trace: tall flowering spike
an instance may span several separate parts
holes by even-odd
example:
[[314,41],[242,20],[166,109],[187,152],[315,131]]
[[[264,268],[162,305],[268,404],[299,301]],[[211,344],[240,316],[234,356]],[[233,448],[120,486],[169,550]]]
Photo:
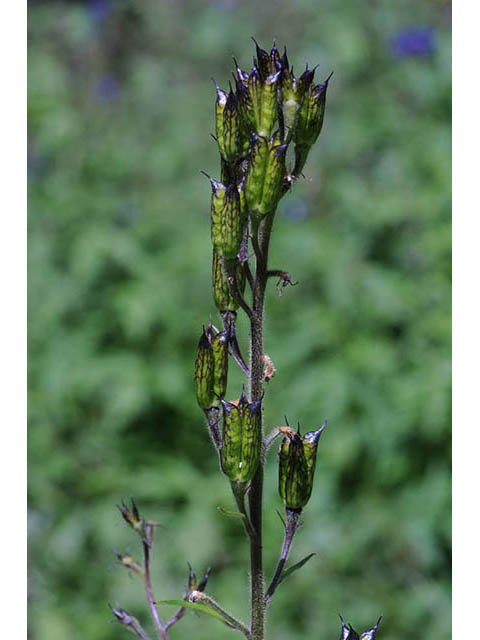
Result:
[[246,222],[245,214],[241,211],[239,194],[236,185],[231,185],[227,187],[223,184],[210,179],[212,186],[211,215],[211,238],[213,246],[226,258],[235,258],[239,250],[244,235]]
[[279,493],[287,509],[295,511],[301,510],[307,503],[311,493],[311,488],[309,482],[309,477],[302,438],[299,433],[291,431],[283,439],[279,451]]
[[229,335],[228,330],[225,330],[212,337],[211,342],[212,350],[213,354],[214,368],[213,393],[215,398],[215,403],[218,405],[220,399],[225,397],[227,387],[228,373],[228,357]]
[[197,402],[202,409],[209,409],[215,405],[216,400],[214,392],[214,357],[211,342],[211,330],[209,326],[201,335],[198,346],[195,363],[195,372],[194,376],[196,391]]
[[261,426],[261,402],[249,403],[244,390],[237,404],[222,401],[223,413],[223,434],[221,454],[221,463],[222,471],[229,477],[231,481],[246,484],[252,479],[257,469],[260,457],[262,443]]
[[285,161],[287,146],[275,144],[274,137],[269,141],[265,138],[254,135],[253,138],[248,172],[245,187],[246,202],[250,211],[255,214],[263,215],[274,210],[282,194],[282,188],[286,172]]

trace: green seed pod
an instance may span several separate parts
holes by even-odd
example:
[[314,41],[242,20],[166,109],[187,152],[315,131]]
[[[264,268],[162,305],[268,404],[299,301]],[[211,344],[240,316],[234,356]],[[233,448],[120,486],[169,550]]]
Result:
[[270,56],[267,51],[263,50],[253,38],[252,38],[256,46],[257,60],[254,60],[255,67],[257,67],[259,75],[262,81],[271,73],[271,65]]
[[[227,101],[228,96],[214,81],[216,90],[215,114],[216,128],[216,133],[217,141],[223,140],[224,136],[224,112],[226,107]],[[220,141],[219,144],[220,147]]]
[[295,132],[295,166],[294,173],[299,174],[304,166],[311,147],[316,141],[321,131],[323,123],[325,110],[327,88],[331,75],[324,82],[318,85],[310,85],[299,112]]
[[260,124],[262,115],[262,82],[257,68],[253,67],[252,71],[249,76],[248,85],[248,90],[249,102],[251,105],[251,112],[248,113],[248,120],[249,126],[252,131],[256,132]]
[[248,208],[252,213],[263,215],[274,210],[282,194],[282,188],[286,172],[285,159],[287,145],[275,145],[274,137],[269,141],[254,134],[248,172],[245,185],[245,195]]
[[227,311],[235,311],[238,309],[238,305],[234,300],[230,294],[230,290],[222,262],[222,259],[215,248],[213,248],[212,274],[213,294],[216,307],[221,313],[225,313]]
[[213,350],[211,344],[211,329],[210,327],[203,331],[200,338],[197,350],[195,365],[195,373],[194,377],[195,381],[197,401],[199,405],[202,409],[209,409],[215,404],[214,385],[214,359]]
[[244,391],[243,391],[238,404],[229,403],[222,400],[223,414],[223,434],[221,454],[221,467],[224,474],[228,476],[231,481],[242,483],[248,483],[253,477],[257,469],[260,457],[262,443],[261,424],[261,401],[249,404]]
[[[216,307],[222,314],[228,311],[237,311],[238,305],[230,293],[230,287],[227,278],[222,258],[214,247],[213,251],[212,270],[213,296]],[[237,285],[239,289],[240,293],[244,293],[246,282],[245,273],[239,261],[237,259],[236,275]]]
[[300,110],[295,135],[295,143],[300,144],[313,145],[316,141],[320,133],[323,124],[326,99],[326,93],[330,76],[326,81],[318,85],[310,85]]
[[239,250],[244,235],[246,219],[241,210],[239,193],[235,184],[228,187],[210,178],[212,188],[211,213],[211,237],[214,247],[226,258],[235,258]]
[[328,424],[326,420],[321,427],[316,431],[312,431],[305,434],[302,439],[303,444],[308,475],[308,483],[310,488],[308,497],[310,497],[313,486],[314,475],[316,463],[318,443],[320,436]]
[[271,136],[278,115],[277,106],[277,93],[281,71],[276,71],[276,72],[268,76],[265,80],[262,86],[262,99],[260,113],[260,118],[256,123],[256,128],[255,132],[259,135],[269,138]]
[[222,114],[223,120],[219,127],[218,118],[217,121],[217,140],[222,157],[229,162],[233,162],[238,160],[242,157],[244,150],[244,133],[238,108],[237,99],[234,93],[230,90]]
[[282,69],[282,109],[284,124],[287,135],[287,139],[291,139],[295,131],[300,109],[304,101],[305,95],[313,80],[314,74],[313,70],[306,70],[298,80],[291,71],[287,70],[285,74]]
[[279,493],[287,509],[294,510],[301,510],[308,501],[311,491],[309,484],[309,478],[303,443],[300,434],[293,431],[283,438],[279,451]]
[[225,398],[228,376],[228,352],[229,338],[228,331],[226,330],[217,334],[211,339],[211,345],[213,353],[214,369],[214,374],[213,391],[215,399],[215,404],[218,406],[220,399]]

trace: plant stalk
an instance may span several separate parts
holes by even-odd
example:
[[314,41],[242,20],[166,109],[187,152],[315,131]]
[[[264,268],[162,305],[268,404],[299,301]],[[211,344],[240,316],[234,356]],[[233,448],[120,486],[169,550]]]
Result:
[[[264,307],[265,293],[268,277],[268,252],[274,213],[273,211],[263,217],[259,224],[252,225],[252,238],[256,251],[256,268],[252,298],[252,315],[250,319],[250,371],[249,382],[250,402],[260,401],[263,396],[264,368],[263,353]],[[250,537],[251,609],[251,634],[252,640],[265,640],[265,587],[263,569],[262,525],[262,504],[264,469],[264,456],[262,455],[256,474],[252,480],[249,495],[250,519],[255,535]],[[262,413],[262,439],[264,434],[263,413]]]

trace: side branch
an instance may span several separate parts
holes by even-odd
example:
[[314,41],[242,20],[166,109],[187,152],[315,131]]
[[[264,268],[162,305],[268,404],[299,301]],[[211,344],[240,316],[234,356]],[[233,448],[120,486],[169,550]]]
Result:
[[151,582],[150,565],[150,550],[153,543],[153,525],[146,523],[147,530],[147,534],[143,541],[144,560],[145,582],[145,587],[149,606],[151,614],[158,636],[162,640],[167,640],[167,633],[165,627],[163,626],[156,608]]
[[295,533],[299,526],[298,521],[300,514],[299,512],[290,510],[287,509],[287,518],[285,526],[285,535],[280,558],[273,578],[269,586],[265,595],[265,604],[268,604],[276,589],[281,580],[282,574],[290,549]]
[[135,617],[131,616],[128,612],[123,609],[119,609],[115,608],[110,605],[112,611],[119,623],[125,626],[133,631],[137,635],[140,640],[150,640],[144,631],[139,622]]

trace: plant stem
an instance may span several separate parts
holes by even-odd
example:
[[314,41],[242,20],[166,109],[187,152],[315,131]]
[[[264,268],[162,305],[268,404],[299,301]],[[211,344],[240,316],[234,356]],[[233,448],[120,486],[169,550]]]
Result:
[[277,568],[273,578],[265,596],[265,603],[268,604],[276,589],[280,582],[284,566],[287,560],[293,538],[298,527],[298,521],[299,513],[297,512],[287,510],[287,516],[285,530],[284,540],[281,554]]
[[[250,319],[251,332],[250,337],[250,373],[249,380],[250,402],[260,401],[263,395],[264,369],[263,352],[263,332],[265,291],[268,278],[267,273],[268,253],[270,237],[274,215],[274,211],[263,217],[259,224],[252,225],[252,241],[255,247],[256,261],[256,268],[252,298],[252,315]],[[262,533],[262,503],[264,468],[264,459],[262,455],[256,474],[252,480],[249,494],[250,520],[256,535],[250,537],[251,600],[251,633],[252,640],[265,640],[265,606],[263,564]],[[262,412],[262,439],[264,431]]]
[[[148,602],[152,617],[158,636],[162,640],[168,640],[167,632],[162,623],[155,605],[155,600],[152,589],[150,571],[150,548],[148,543],[144,539],[143,544],[144,556],[145,586]],[[150,538],[153,544],[153,534]]]

